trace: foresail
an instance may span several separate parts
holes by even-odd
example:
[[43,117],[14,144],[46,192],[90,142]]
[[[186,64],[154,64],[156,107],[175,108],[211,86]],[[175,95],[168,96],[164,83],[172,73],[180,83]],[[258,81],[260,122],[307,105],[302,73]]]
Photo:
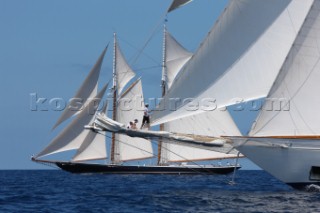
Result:
[[[160,105],[163,110],[158,110],[152,115],[153,125],[167,122],[194,114],[205,112],[202,108],[203,102],[209,99],[214,101],[216,107],[218,108],[234,104],[239,100],[247,101],[263,97],[267,95],[291,47],[311,5],[312,1],[290,0],[236,0],[230,2],[228,6],[197,51],[181,71],[175,81],[171,88]],[[193,101],[192,105],[200,106],[197,110],[187,110],[191,99]],[[175,101],[178,97],[181,101]]]
[[105,139],[105,135],[97,132],[86,130],[89,131],[89,132],[86,137],[83,141],[76,154],[72,159],[73,162],[86,161],[91,160],[95,160],[106,159],[107,157],[106,144]]
[[118,94],[121,94],[122,91],[127,84],[135,75],[135,74],[128,64],[123,55],[117,43],[116,46],[115,56],[116,70],[116,75],[117,83],[116,81],[117,86],[117,90]]
[[[118,101],[117,117],[117,121],[124,124],[127,124],[137,118],[139,121],[137,128],[139,128],[142,121],[144,105],[141,79],[136,80],[123,94]],[[144,159],[153,157],[152,145],[150,141],[142,138],[134,138],[124,135],[116,134],[116,144],[118,144],[118,148],[116,149],[118,152],[119,161],[124,161]]]
[[79,112],[79,111],[85,104],[89,98],[93,98],[97,93],[97,85],[104,56],[107,50],[107,46],[103,51],[99,58],[81,86],[74,97],[72,98],[63,112],[56,123],[53,128],[54,129],[63,122],[72,116]]
[[42,157],[48,155],[60,152],[79,148],[89,133],[89,131],[84,129],[84,126],[89,124],[93,119],[101,99],[106,91],[108,85],[105,85],[101,91],[92,99],[90,101],[83,109],[71,122],[58,136],[54,138],[50,144],[42,151],[35,157],[37,158]]
[[[172,132],[189,134],[194,135],[202,135],[214,137],[218,137],[228,135],[240,136],[241,134],[238,129],[236,125],[227,110],[220,109],[211,112],[195,115],[164,124],[164,130],[168,132]],[[230,158],[236,158],[238,154],[229,154],[218,152],[202,149],[192,147],[184,146],[168,143],[164,143],[161,153],[163,158],[165,158],[160,161],[165,162],[178,162],[197,161],[210,160]]]
[[166,46],[165,51],[166,49],[165,57],[166,71],[166,75],[164,75],[162,80],[166,82],[167,84],[167,89],[170,89],[173,82],[176,76],[186,62],[192,57],[192,53],[189,52],[178,42],[176,40],[167,30],[165,35],[166,37]]
[[[74,156],[71,161],[75,162],[93,160],[97,160],[106,159],[107,157],[107,151],[105,138],[105,134],[97,131],[90,131],[87,135],[85,139],[83,141],[81,145],[77,150],[77,152]],[[108,106],[108,102],[104,103],[103,107],[100,113],[104,116],[107,112]],[[93,121],[89,123],[92,125]]]
[[319,48],[320,40],[320,0],[315,0],[305,21],[297,37],[274,85],[271,90],[261,113],[251,131],[250,135],[255,136],[293,136],[297,135],[304,136],[320,134],[320,116],[319,112],[320,100],[319,95],[312,95],[318,93],[320,86],[320,52]]

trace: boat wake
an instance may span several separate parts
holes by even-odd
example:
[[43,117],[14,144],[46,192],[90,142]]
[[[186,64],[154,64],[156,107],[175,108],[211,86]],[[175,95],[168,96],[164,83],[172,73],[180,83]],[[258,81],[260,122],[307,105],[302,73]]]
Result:
[[315,184],[309,184],[311,185],[307,185],[305,188],[306,191],[309,192],[320,192],[320,186]]

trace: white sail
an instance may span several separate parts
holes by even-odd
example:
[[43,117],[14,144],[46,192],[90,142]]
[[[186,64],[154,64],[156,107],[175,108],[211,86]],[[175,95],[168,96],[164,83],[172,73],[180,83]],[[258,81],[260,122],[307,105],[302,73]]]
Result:
[[168,13],[176,9],[185,5],[186,4],[191,2],[193,0],[173,0],[172,3],[168,9],[167,12]]
[[320,52],[319,48],[320,36],[320,0],[314,0],[306,18],[279,74],[268,96],[260,115],[251,130],[250,137],[231,138],[235,147],[243,153],[251,160],[263,169],[275,177],[284,182],[294,186],[299,186],[315,184],[319,184],[319,170],[320,154],[319,141],[320,129],[318,107],[320,103],[320,99],[317,93],[319,89],[320,73]]
[[192,54],[192,53],[188,52],[182,45],[178,43],[174,37],[167,31],[166,30],[165,37],[166,44],[165,51],[166,49],[165,56],[165,69],[166,69],[162,78],[162,80],[166,82],[167,84],[167,89],[170,89],[173,82],[176,76],[186,62],[191,58]]
[[[263,97],[267,95],[279,71],[304,20],[312,2],[311,0],[304,1],[298,0],[235,0],[230,2],[228,6],[202,44],[190,61],[186,64],[163,100],[161,106],[165,110],[159,110],[152,115],[153,125],[171,121],[183,117],[203,112],[200,106],[199,110],[186,110],[185,106],[190,102],[183,101],[191,97],[195,103],[201,105],[203,100],[209,98],[216,100],[216,107],[221,107],[235,104],[235,99],[247,101]],[[175,102],[173,109],[171,101],[177,98],[183,99],[179,102]]]
[[115,61],[116,65],[115,69],[116,75],[116,81],[117,93],[120,94],[129,81],[135,76],[135,74],[126,61],[117,43],[116,42],[115,51]]
[[320,88],[320,52],[319,48],[320,40],[320,2],[316,0],[292,47],[283,67],[268,96],[264,109],[260,115],[250,134],[253,136],[269,136],[320,135],[320,115],[319,113],[320,99],[318,95],[311,95],[318,92]]
[[58,136],[54,138],[50,144],[42,151],[35,157],[37,158],[42,157],[48,155],[60,152],[74,149],[78,149],[86,138],[89,133],[89,130],[84,130],[84,126],[89,124],[91,120],[92,121],[100,101],[106,90],[108,85],[105,85],[101,91],[92,99],[90,101],[76,117],[72,121]]
[[53,128],[54,129],[60,124],[66,120],[80,111],[85,104],[87,100],[87,99],[92,98],[97,94],[97,84],[102,64],[104,56],[107,50],[107,47],[106,47],[93,67],[83,83],[77,92],[73,99],[71,99],[67,106],[61,115],[56,123]]
[[[143,93],[142,88],[141,79],[138,79],[124,92],[118,101],[117,116],[117,121],[124,124],[127,124],[135,119],[138,119],[140,124],[142,122],[143,112]],[[152,145],[150,141],[145,139],[139,138],[134,138],[124,135],[117,134],[115,144],[117,144],[116,153],[118,160],[122,162],[125,161],[144,159],[153,157]],[[136,128],[141,128],[138,124]]]
[[89,132],[86,137],[77,151],[76,155],[72,158],[71,162],[78,162],[82,161],[95,160],[106,159],[107,157],[106,144],[105,139],[105,135],[103,134],[92,131],[89,131]]
[[[240,136],[241,134],[238,129],[230,115],[226,110],[219,109],[208,113],[204,113],[184,118],[171,122],[164,124],[164,130],[170,132],[183,133],[193,135],[199,135],[215,137],[223,135],[229,135]],[[216,152],[202,149],[178,145],[168,143],[164,143],[163,148],[161,152],[163,158],[162,162],[178,162],[197,161],[210,160],[230,158],[235,158],[238,156],[235,154],[225,154],[220,152]]]
[[[86,137],[79,148],[78,148],[77,152],[71,161],[76,162],[82,161],[95,160],[106,159],[107,157],[107,151],[106,146],[105,135],[102,133],[95,131],[90,131],[87,135]],[[102,114],[106,114],[108,105],[109,104],[105,103],[101,112]],[[92,125],[93,121],[89,123]]]

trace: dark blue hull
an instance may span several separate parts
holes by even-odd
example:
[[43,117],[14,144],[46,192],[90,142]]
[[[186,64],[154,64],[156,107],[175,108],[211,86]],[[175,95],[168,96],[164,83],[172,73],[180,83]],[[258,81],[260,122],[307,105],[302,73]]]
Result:
[[73,173],[94,173],[117,174],[199,174],[203,173],[208,174],[227,174],[231,173],[236,169],[242,168],[239,166],[204,166],[206,167],[198,166],[188,166],[190,165],[182,166],[132,166],[100,164],[77,163],[67,162],[55,162],[56,165],[63,170]]

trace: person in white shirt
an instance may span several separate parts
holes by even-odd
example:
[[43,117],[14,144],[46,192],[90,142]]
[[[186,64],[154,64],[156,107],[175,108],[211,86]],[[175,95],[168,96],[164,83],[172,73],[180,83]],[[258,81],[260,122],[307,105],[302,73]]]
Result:
[[146,124],[146,125],[149,130],[150,126],[150,112],[148,106],[149,108],[149,104],[145,104],[144,113],[141,127],[139,128],[141,129],[143,128],[145,124]]

